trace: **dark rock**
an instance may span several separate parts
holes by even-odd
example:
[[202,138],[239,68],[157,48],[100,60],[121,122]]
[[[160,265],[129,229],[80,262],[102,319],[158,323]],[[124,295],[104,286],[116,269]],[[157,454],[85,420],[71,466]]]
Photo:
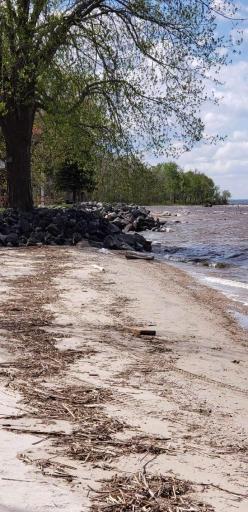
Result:
[[136,231],[138,232],[155,229],[160,227],[160,221],[151,216],[150,211],[144,207],[133,205],[127,205],[119,203],[114,206],[109,204],[89,202],[87,203],[82,203],[79,208],[85,212],[97,213],[112,224],[117,225],[123,232]]
[[138,251],[142,251],[143,250],[143,246],[138,242],[136,242],[135,246],[135,250]]
[[121,229],[123,229],[127,224],[129,222],[119,216],[118,218],[117,216],[117,218],[113,220],[113,224],[120,228]]
[[2,245],[6,245],[7,241],[6,243],[7,235],[1,234],[0,235],[0,241]]
[[[60,235],[56,237],[54,243],[52,240],[51,244],[54,245],[63,245],[65,244],[65,240],[64,236],[60,234]],[[70,244],[71,246],[71,243]]]
[[30,239],[34,240],[35,243],[41,242],[42,243],[44,241],[45,235],[43,231],[39,228],[36,228],[30,235]]
[[45,232],[44,241],[45,245],[50,245],[52,241],[56,240],[54,239],[56,238],[52,236],[49,232]]
[[20,233],[26,236],[28,236],[30,233],[32,229],[32,226],[28,220],[24,218],[21,218],[19,222],[20,229]]
[[16,247],[19,245],[19,239],[17,234],[15,233],[11,233],[6,236],[6,242],[7,246],[11,246]]
[[85,203],[79,208],[64,209],[60,208],[55,209],[43,208],[36,209],[28,213],[22,213],[12,210],[7,210],[0,214],[0,246],[16,247],[19,245],[38,246],[42,244],[47,245],[76,245],[86,239],[96,247],[105,247],[122,250],[146,251],[151,250],[151,244],[142,236],[137,233],[133,234],[129,233],[130,230],[140,231],[151,228],[157,225],[155,220],[150,216],[149,211],[144,208],[133,205],[125,205],[119,204],[115,206],[92,202]]
[[124,233],[127,233],[131,231],[135,231],[133,230],[135,229],[132,223],[128,223],[130,224],[127,224],[123,230]]
[[108,230],[109,234],[113,234],[120,233],[121,231],[121,230],[116,224],[112,223],[113,224],[109,223],[108,228]]
[[138,208],[134,208],[131,210],[133,218],[136,219],[140,216],[140,210]]
[[61,228],[62,227],[63,227],[64,222],[63,215],[59,214],[58,214],[52,218],[52,223]]
[[128,250],[132,249],[138,251],[144,250],[149,251],[151,250],[151,243],[146,241],[145,238],[140,235],[134,234],[134,235],[122,233],[114,235],[108,235],[104,240],[104,247],[115,250]]
[[93,247],[97,248],[101,248],[103,247],[103,243],[92,240],[90,240],[90,245]]
[[77,223],[76,219],[74,218],[69,218],[66,223],[67,227],[71,228],[75,228],[75,227]]
[[96,219],[91,221],[88,223],[88,228],[87,230],[89,234],[97,233],[99,228],[99,221],[100,220]]
[[80,233],[76,232],[73,234],[72,241],[73,245],[75,245],[82,240],[82,235]]
[[86,233],[87,229],[87,221],[85,219],[81,219],[83,220],[78,221],[75,226],[75,232],[80,233],[82,235],[84,235]]
[[69,228],[67,227],[64,232],[66,237],[67,238],[68,238],[72,239],[74,231],[74,229],[73,228]]
[[27,243],[28,239],[24,236],[20,236],[19,239],[19,245],[21,246],[25,246]]
[[114,250],[131,250],[134,248],[133,247],[124,242],[124,240],[118,235],[108,235],[104,240],[103,244],[104,248],[106,248]]
[[30,236],[27,241],[26,244],[28,246],[36,246],[39,242],[35,237],[31,236]]
[[55,236],[59,235],[60,231],[59,227],[52,223],[48,225],[47,228],[48,233],[49,233],[54,236]]

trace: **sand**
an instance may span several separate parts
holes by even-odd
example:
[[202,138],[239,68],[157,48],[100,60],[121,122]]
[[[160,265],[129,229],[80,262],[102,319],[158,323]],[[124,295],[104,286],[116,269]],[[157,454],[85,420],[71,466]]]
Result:
[[[172,475],[194,482],[194,497],[212,505],[217,512],[248,511],[247,471],[248,434],[248,379],[247,332],[241,329],[229,312],[231,305],[221,294],[199,284],[182,271],[164,263],[126,260],[123,254],[111,253],[103,254],[95,249],[51,248],[9,250],[1,251],[0,348],[0,432],[0,512],[41,512],[59,510],[74,512],[89,510],[94,494],[88,487],[99,489],[102,478],[110,478],[115,473],[121,474],[139,471],[154,455],[124,452],[123,456],[103,461],[85,462],[68,456],[43,436],[34,433],[38,430],[49,433],[58,430],[71,433],[75,425],[73,411],[63,420],[49,421],[38,415],[26,414],[28,407],[22,400],[23,380],[32,387],[47,386],[89,386],[112,392],[112,398],[99,405],[99,411],[128,425],[115,438],[125,440],[137,435],[144,435],[152,444],[155,437],[163,438],[164,451],[149,464],[149,472]],[[20,325],[25,321],[25,315],[33,311],[34,295],[36,300],[41,297],[40,310],[52,318],[51,323],[45,321],[42,329],[49,335],[55,336],[57,352],[71,349],[88,351],[90,355],[77,358],[48,376],[18,373],[13,362],[27,356],[25,350],[21,351],[22,334],[4,322],[9,314],[6,305],[10,304]],[[34,461],[43,459],[67,465],[73,478],[71,482],[54,470],[41,470]],[[141,326],[156,330],[156,337],[140,337],[132,333],[131,328]],[[20,453],[29,456],[30,464],[24,463]],[[28,286],[32,281],[32,291],[28,296]],[[8,415],[17,416],[7,420]],[[18,418],[24,411],[25,417]]]

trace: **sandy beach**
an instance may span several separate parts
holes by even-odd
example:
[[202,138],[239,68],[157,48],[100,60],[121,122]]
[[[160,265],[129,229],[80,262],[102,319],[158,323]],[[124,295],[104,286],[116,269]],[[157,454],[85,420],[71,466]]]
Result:
[[[166,475],[193,483],[182,511],[246,512],[248,508],[247,472],[248,452],[248,373],[247,332],[241,329],[229,312],[231,304],[221,294],[194,281],[189,275],[165,263],[129,260],[121,253],[104,253],[92,248],[42,247],[1,251],[0,314],[0,452],[1,458],[0,481],[0,512],[43,512],[51,511],[78,512],[90,510],[104,479],[110,479],[115,475],[131,475],[141,471],[146,463],[150,475]],[[138,336],[140,327],[156,330],[156,336]]]

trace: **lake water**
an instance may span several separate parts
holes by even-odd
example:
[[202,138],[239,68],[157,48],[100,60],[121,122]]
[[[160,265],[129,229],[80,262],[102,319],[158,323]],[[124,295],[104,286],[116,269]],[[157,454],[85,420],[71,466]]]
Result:
[[153,249],[159,259],[163,259],[178,264],[206,284],[221,291],[231,299],[240,303],[248,309],[248,201],[243,200],[241,204],[233,204],[225,206],[214,206],[209,208],[198,206],[180,206],[150,207],[151,211],[160,214],[165,211],[169,212],[172,216],[163,218],[167,219],[166,227],[168,232],[160,233],[146,231],[145,236],[154,242]]

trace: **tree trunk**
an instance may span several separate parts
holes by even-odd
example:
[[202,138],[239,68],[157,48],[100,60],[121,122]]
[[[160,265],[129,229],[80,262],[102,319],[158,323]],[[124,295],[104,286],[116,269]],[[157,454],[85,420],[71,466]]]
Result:
[[9,207],[26,211],[33,209],[33,204],[31,180],[31,153],[32,131],[34,119],[34,109],[28,106],[17,109],[6,116],[2,124],[3,133],[6,144],[7,157],[6,161],[7,167],[7,175],[8,193]]
[[77,200],[77,190],[75,189],[74,188],[72,192],[73,194],[73,204],[75,204]]

